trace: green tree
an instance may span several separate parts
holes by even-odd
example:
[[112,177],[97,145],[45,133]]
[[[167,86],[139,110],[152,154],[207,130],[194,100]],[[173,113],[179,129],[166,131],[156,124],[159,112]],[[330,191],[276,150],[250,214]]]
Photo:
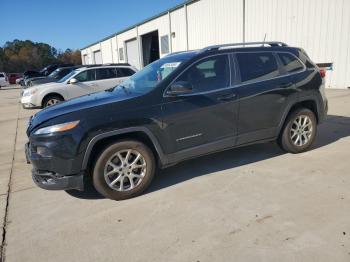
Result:
[[0,71],[11,72],[23,72],[27,70],[39,70],[48,65],[54,63],[62,63],[81,64],[81,58],[80,51],[68,49],[64,52],[60,52],[55,48],[45,43],[41,43],[33,42],[29,40],[24,41],[16,39],[11,42],[6,42],[2,49],[0,46]]

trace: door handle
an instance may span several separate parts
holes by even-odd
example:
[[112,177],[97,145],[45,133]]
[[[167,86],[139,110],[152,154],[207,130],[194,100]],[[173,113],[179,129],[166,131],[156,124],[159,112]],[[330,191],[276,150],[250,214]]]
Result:
[[229,94],[223,95],[218,97],[218,100],[223,101],[229,101],[235,99],[236,95],[237,94],[231,93],[233,94]]

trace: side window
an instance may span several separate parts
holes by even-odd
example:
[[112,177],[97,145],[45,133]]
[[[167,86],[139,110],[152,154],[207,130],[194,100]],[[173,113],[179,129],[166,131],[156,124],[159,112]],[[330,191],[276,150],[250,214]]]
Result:
[[131,70],[133,69],[127,68],[117,68],[117,76],[120,77],[127,77],[132,75],[135,74],[135,71]]
[[301,71],[304,67],[302,63],[294,56],[290,54],[286,53],[278,53],[278,55],[280,59],[282,62],[284,71],[288,73],[296,72],[297,71]]
[[101,69],[96,69],[96,80],[101,80],[106,79],[115,78],[117,77],[116,70],[115,68],[99,68]]
[[4,77],[4,75],[2,74],[0,74],[0,77]]
[[193,65],[182,74],[176,81],[185,81],[190,83],[193,87],[195,92],[209,91],[226,87],[230,86],[230,70],[228,56],[226,55],[217,55],[219,56],[210,57],[202,60]]
[[240,71],[241,77],[241,82],[252,82],[264,80],[275,77],[279,75],[278,66],[275,58],[273,54],[269,52],[257,52],[253,53],[237,53],[236,55]]
[[93,69],[89,69],[91,70],[87,70],[82,72],[76,76],[75,77],[79,82],[94,81],[95,79],[95,70]]

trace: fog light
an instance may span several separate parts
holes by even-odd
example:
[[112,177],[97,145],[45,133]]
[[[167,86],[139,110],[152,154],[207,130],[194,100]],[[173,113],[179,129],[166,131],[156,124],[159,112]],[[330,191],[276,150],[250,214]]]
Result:
[[50,157],[52,156],[50,150],[48,148],[39,146],[36,148],[37,154],[38,154],[44,157]]

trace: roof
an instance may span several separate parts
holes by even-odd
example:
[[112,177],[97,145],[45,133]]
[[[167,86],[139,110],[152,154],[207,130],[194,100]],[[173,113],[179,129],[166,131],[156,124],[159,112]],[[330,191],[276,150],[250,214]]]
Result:
[[102,39],[86,46],[80,49],[81,50],[88,48],[101,42],[109,39],[115,36],[132,29],[145,23],[155,19],[164,15],[168,13],[169,12],[171,12],[181,8],[185,5],[187,5],[198,1],[200,0],[186,0],[186,1],[158,14],[144,20],[143,20],[140,22],[131,26],[121,30]]

